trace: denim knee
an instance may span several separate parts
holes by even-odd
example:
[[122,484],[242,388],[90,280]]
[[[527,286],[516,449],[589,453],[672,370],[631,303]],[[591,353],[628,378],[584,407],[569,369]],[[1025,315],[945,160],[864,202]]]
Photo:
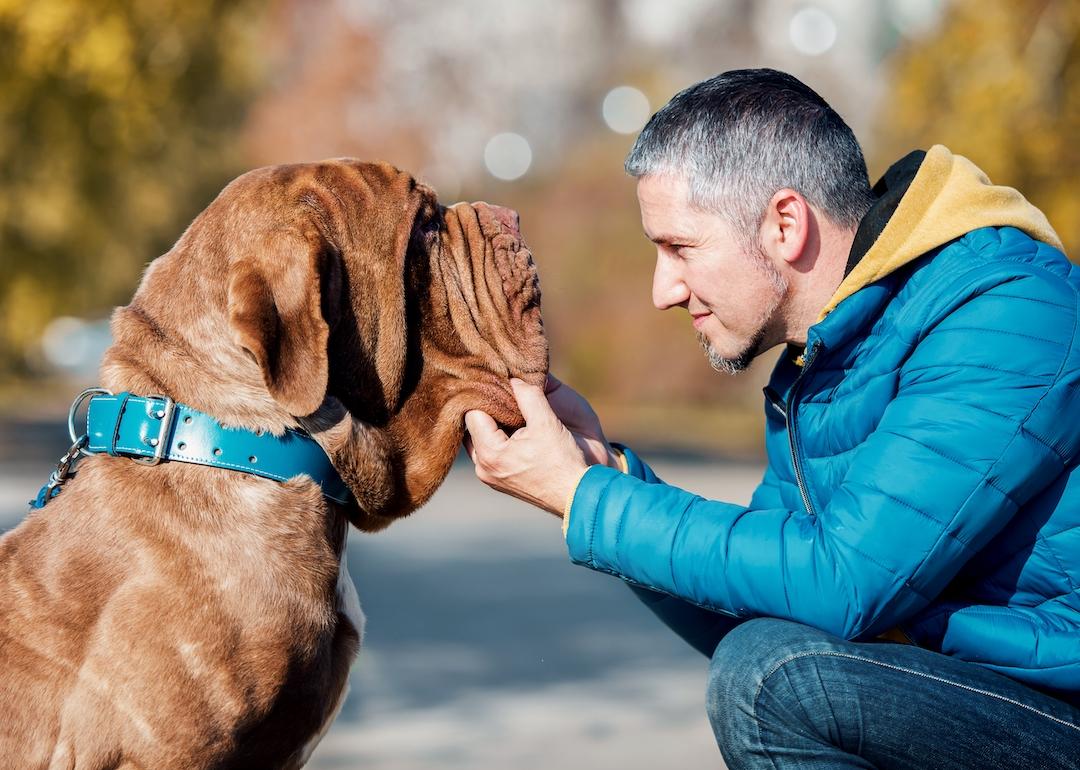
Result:
[[757,702],[765,680],[787,661],[807,650],[827,646],[830,637],[819,630],[790,621],[771,618],[759,618],[746,621],[729,632],[717,646],[710,663],[706,701],[707,713],[719,746],[729,766],[733,768],[742,766],[739,759],[758,752]]

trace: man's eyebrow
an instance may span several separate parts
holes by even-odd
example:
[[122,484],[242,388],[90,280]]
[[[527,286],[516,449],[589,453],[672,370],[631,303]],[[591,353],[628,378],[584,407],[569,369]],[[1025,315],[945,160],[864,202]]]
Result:
[[689,237],[664,234],[658,234],[654,236],[648,236],[650,241],[656,244],[661,245],[686,244]]

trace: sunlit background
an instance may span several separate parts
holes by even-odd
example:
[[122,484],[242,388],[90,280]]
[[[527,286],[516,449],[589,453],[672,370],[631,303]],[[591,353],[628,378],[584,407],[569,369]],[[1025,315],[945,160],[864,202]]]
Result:
[[[771,360],[734,379],[709,370],[684,312],[657,313],[649,302],[653,251],[640,232],[633,182],[622,172],[622,160],[646,118],[678,90],[725,69],[768,66],[791,71],[821,93],[851,125],[864,146],[872,180],[906,151],[940,142],[977,162],[996,183],[1016,186],[1045,211],[1069,249],[1080,248],[1080,202],[1075,181],[1080,164],[1080,3],[1048,0],[565,0],[275,0],[0,0],[0,461],[12,468],[27,426],[59,421],[74,391],[92,382],[108,339],[110,309],[129,300],[148,261],[164,252],[228,179],[253,166],[347,155],[388,160],[434,185],[443,201],[484,199],[516,208],[539,267],[554,371],[593,401],[610,435],[665,456],[759,462],[762,414],[760,390]],[[424,766],[452,766],[441,756]]]
[[1080,119],[1077,78],[1080,5],[1046,0],[957,2],[933,0],[681,0],[515,1],[483,0],[280,0],[276,2],[7,0],[0,5],[0,410],[25,410],[28,392],[46,400],[64,375],[90,383],[107,338],[107,313],[129,298],[147,261],[168,249],[191,219],[231,177],[253,166],[345,155],[392,161],[434,185],[444,200],[487,199],[517,208],[540,267],[554,371],[594,399],[612,433],[629,440],[739,454],[758,451],[759,388],[767,363],[743,378],[716,377],[704,363],[685,313],[656,313],[649,302],[651,250],[640,234],[632,185],[620,163],[645,119],[678,89],[717,72],[734,67],[771,66],[792,71],[833,103],[863,142],[873,178],[907,150],[940,142],[974,159],[996,182],[1018,186],[1045,211],[1070,247],[1080,241],[1080,201],[1071,188],[1080,150],[1073,138]]

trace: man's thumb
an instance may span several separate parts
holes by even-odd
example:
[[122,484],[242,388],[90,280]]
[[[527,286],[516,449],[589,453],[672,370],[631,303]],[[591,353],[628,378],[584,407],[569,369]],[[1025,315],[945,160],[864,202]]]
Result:
[[466,428],[475,446],[485,449],[497,443],[501,433],[494,419],[485,412],[478,410],[470,410],[465,415],[464,419]]
[[533,424],[557,419],[549,404],[542,388],[531,385],[517,378],[511,378],[510,382],[519,408],[527,424]]

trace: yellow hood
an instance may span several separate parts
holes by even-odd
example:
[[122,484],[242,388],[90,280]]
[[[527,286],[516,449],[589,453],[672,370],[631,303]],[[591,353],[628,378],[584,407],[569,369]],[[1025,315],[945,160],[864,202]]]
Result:
[[953,154],[942,145],[935,145],[926,154],[914,178],[881,233],[843,281],[821,313],[820,321],[843,300],[862,288],[882,278],[922,255],[970,231],[987,226],[1013,226],[1036,239],[1063,250],[1062,243],[1043,213],[1029,202],[1016,189],[991,184],[985,173],[966,158]]

